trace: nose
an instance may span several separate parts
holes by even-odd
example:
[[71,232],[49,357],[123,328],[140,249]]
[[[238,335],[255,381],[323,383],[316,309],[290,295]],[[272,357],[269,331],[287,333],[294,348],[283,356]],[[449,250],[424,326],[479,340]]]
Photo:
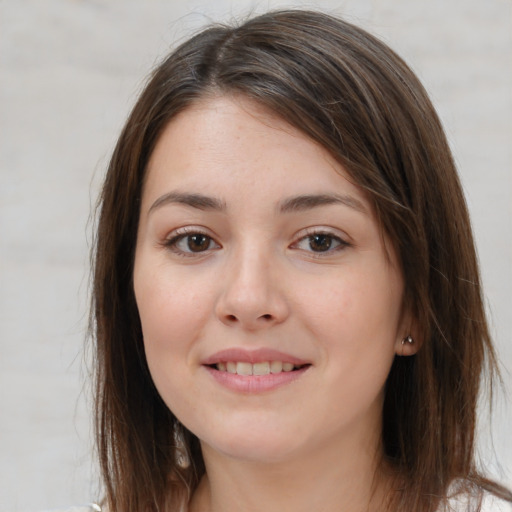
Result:
[[275,268],[269,258],[259,252],[249,250],[231,259],[227,264],[226,274],[216,306],[216,316],[225,324],[231,326],[238,326],[250,331],[254,331],[267,328],[281,323],[289,316],[289,308],[284,291],[285,283],[278,276]]

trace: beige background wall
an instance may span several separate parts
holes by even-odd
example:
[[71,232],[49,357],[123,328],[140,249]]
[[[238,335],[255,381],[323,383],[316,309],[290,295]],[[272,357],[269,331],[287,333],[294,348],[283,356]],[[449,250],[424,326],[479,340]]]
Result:
[[[80,503],[96,498],[97,489],[92,465],[87,396],[82,390],[86,374],[83,352],[87,316],[89,215],[115,138],[147,71],[171,44],[210,20],[222,20],[275,6],[318,6],[347,17],[381,36],[413,66],[428,88],[444,122],[458,162],[472,213],[494,332],[506,371],[505,382],[511,389],[512,343],[512,2],[508,0],[363,0],[300,2],[213,0],[4,0],[0,2],[0,511],[23,512]],[[494,424],[494,445],[502,471],[494,462],[491,469],[500,479],[512,485],[512,408],[510,399],[501,401]],[[483,459],[494,460],[489,449],[488,424],[484,420]]]

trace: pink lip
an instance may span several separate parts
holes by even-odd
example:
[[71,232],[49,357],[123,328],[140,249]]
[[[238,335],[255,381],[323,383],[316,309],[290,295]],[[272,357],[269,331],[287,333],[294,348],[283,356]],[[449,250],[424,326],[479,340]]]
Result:
[[202,361],[202,365],[213,365],[222,362],[227,362],[231,361],[236,362],[245,362],[253,364],[255,363],[276,361],[287,362],[297,365],[304,365],[309,364],[309,362],[286,353],[267,348],[262,348],[254,350],[249,350],[237,348],[230,348],[218,352],[208,357]]
[[[201,362],[203,366],[215,380],[223,386],[233,391],[250,394],[270,391],[287,384],[301,377],[311,366],[310,362],[288,354],[269,348],[262,348],[254,350],[250,350],[237,348],[230,348],[218,352],[208,357]],[[291,363],[297,366],[303,366],[302,368],[287,372],[257,376],[258,375],[244,376],[217,370],[214,365],[223,362],[244,362],[253,364],[254,363],[278,361]]]
[[240,393],[255,394],[273,390],[290,383],[299,378],[311,367],[309,365],[293,371],[274,374],[270,374],[261,376],[243,376],[239,375],[217,370],[209,366],[204,367],[217,382],[229,389]]

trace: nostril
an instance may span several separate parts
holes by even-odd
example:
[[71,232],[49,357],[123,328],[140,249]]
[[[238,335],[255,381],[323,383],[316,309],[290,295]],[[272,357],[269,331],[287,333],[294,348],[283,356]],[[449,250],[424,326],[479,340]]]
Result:
[[266,314],[262,315],[262,318],[266,320],[270,320],[272,319],[272,315],[270,314]]
[[236,316],[231,314],[228,314],[230,315],[226,315],[228,316],[226,317],[229,322],[236,322],[237,320]]

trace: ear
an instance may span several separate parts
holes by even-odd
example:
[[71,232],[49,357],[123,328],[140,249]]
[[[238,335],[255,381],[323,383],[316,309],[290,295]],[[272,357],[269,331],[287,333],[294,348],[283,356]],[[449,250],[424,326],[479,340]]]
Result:
[[410,312],[404,312],[400,326],[397,332],[397,338],[395,342],[395,354],[401,356],[411,356],[417,353],[421,347],[423,342],[423,338],[416,319]]

